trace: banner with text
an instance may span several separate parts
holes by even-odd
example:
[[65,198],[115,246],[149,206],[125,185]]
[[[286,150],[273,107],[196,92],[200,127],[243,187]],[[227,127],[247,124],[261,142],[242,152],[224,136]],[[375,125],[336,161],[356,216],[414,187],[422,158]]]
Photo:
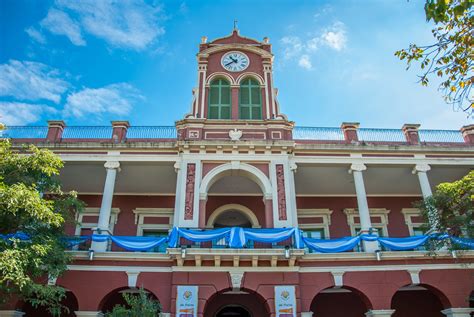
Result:
[[176,317],[197,317],[198,299],[198,286],[177,286],[176,314]]
[[295,286],[275,286],[275,299],[276,317],[296,317],[296,305],[295,290]]

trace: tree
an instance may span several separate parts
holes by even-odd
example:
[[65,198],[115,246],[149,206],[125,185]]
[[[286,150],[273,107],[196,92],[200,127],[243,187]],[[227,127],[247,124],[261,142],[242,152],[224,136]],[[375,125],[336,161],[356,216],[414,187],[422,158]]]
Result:
[[418,62],[423,72],[419,80],[422,85],[427,86],[431,77],[439,77],[442,81],[439,88],[443,93],[446,102],[465,112],[470,116],[474,115],[474,96],[470,93],[474,82],[474,64],[473,60],[474,54],[474,1],[470,0],[426,0],[425,11],[427,21],[433,21],[436,27],[431,30],[436,42],[430,45],[420,46],[411,43],[408,48],[397,51],[395,55],[401,60],[406,60],[408,70],[414,61]]
[[161,305],[158,301],[153,299],[143,288],[139,288],[138,294],[123,293],[122,295],[128,307],[121,305],[117,305],[113,308],[112,312],[107,313],[105,317],[155,317],[159,313],[161,309]]
[[[433,195],[415,205],[422,211],[422,215],[426,223],[430,222],[433,211],[437,214],[436,228],[431,228],[427,224],[425,230],[434,229],[434,231],[441,233],[447,233],[452,236],[464,238],[474,238],[474,172],[473,170],[461,179],[450,183],[442,183],[437,186]],[[440,247],[446,246],[452,249],[462,249],[462,246],[452,244],[447,240],[431,240],[435,242],[429,244],[430,249],[434,250]]]
[[[77,199],[76,192],[63,192],[56,176],[64,165],[59,157],[50,151],[31,146],[23,148],[19,151],[13,150],[9,141],[0,138],[0,304],[7,302],[14,296],[29,302],[35,307],[44,305],[54,315],[59,315],[62,308],[60,302],[66,296],[63,288],[45,283],[47,277],[57,277],[64,272],[70,257],[65,253],[64,228],[65,221],[72,219],[71,214],[83,208],[83,203]],[[21,233],[24,237],[20,237],[17,233]]]

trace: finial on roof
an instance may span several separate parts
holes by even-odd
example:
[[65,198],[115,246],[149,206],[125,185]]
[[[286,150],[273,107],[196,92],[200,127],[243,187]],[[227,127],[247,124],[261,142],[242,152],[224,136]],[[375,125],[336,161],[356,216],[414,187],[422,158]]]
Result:
[[208,40],[207,36],[202,36],[201,39],[201,44],[206,44],[207,42],[207,38]]
[[238,31],[238,27],[237,26],[238,20],[234,20],[234,25],[233,30]]
[[269,40],[270,41],[268,37],[264,37],[263,39],[263,43],[265,44],[269,44]]

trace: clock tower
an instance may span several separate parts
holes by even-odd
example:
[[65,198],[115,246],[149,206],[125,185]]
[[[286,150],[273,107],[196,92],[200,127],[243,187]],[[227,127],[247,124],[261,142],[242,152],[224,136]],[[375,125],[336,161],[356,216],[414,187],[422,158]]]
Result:
[[280,111],[277,99],[277,90],[274,86],[272,72],[273,56],[268,37],[260,41],[241,36],[235,27],[233,32],[228,36],[208,42],[207,37],[202,37],[197,56],[198,68],[198,76],[197,87],[193,89],[193,100],[190,113],[176,124],[180,140],[234,140],[238,139],[247,140],[291,140],[291,132],[293,125]]

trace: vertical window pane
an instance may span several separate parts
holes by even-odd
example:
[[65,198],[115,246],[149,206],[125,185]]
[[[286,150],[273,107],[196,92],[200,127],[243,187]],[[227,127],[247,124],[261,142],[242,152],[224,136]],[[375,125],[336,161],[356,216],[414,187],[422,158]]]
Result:
[[218,104],[219,102],[219,87],[215,86],[211,86],[210,89],[210,97],[209,95],[210,104]]
[[211,106],[209,107],[209,111],[208,118],[211,119],[219,119],[219,107],[217,106]]
[[230,119],[230,106],[222,106],[221,108],[221,112],[220,119]]
[[223,104],[229,104],[231,103],[230,88],[229,86],[224,86],[222,87],[221,88],[221,99],[220,103]]
[[242,106],[240,110],[240,118],[243,119],[250,119],[250,107],[244,106]]
[[252,119],[256,120],[257,119],[261,119],[261,108],[257,106],[258,107],[252,107]]

